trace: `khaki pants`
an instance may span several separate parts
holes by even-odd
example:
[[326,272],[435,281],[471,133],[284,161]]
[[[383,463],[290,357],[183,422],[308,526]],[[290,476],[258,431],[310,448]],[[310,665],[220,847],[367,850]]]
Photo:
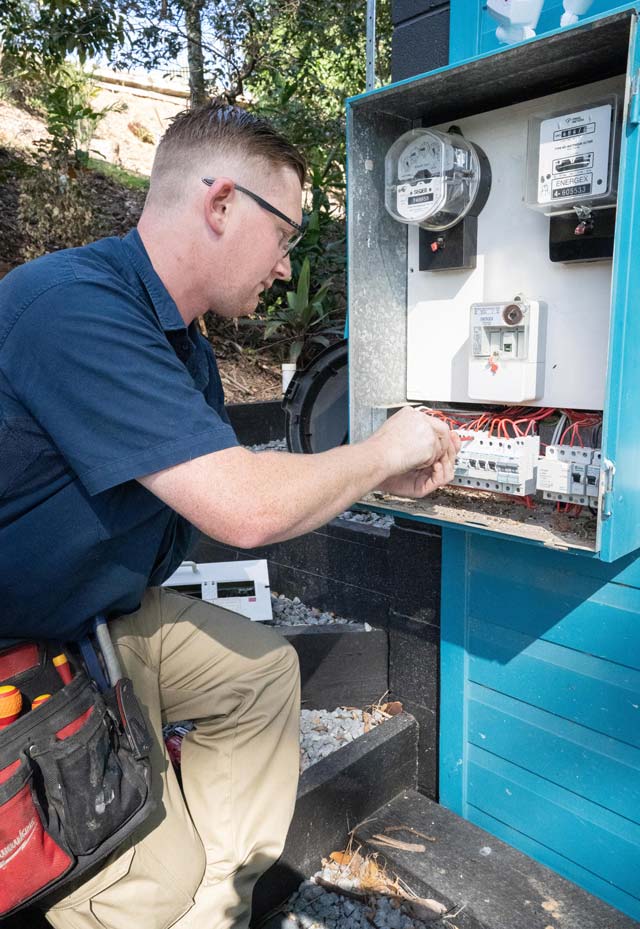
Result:
[[[139,611],[109,625],[125,674],[131,678],[154,735],[153,790],[159,802],[157,811],[95,876],[79,886],[46,913],[49,922],[61,929],[246,929],[250,917],[252,889],[257,878],[281,853],[295,802],[299,761],[299,675],[297,655],[281,636],[234,613],[158,587],[148,591]],[[182,792],[162,741],[162,723],[193,719],[197,727],[184,738],[182,749]]]

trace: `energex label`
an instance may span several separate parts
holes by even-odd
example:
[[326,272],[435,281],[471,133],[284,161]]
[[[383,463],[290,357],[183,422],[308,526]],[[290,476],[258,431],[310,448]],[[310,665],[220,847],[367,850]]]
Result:
[[491,353],[491,342],[489,330],[499,331],[505,325],[502,314],[506,304],[493,305],[487,304],[472,304],[471,309],[471,332],[472,352],[473,356],[485,356]]
[[609,163],[611,146],[612,116],[613,105],[607,104],[547,119],[541,122],[538,173],[538,203],[546,205],[578,202],[605,195],[609,192]]
[[427,179],[397,185],[397,209],[399,214],[405,218],[418,222],[428,218],[440,209],[443,189],[443,182],[441,177],[434,177]]

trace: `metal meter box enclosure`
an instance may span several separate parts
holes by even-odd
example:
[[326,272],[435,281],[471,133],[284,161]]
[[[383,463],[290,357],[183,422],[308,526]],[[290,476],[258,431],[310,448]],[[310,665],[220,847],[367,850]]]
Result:
[[[634,429],[640,392],[640,365],[636,362],[640,338],[640,62],[637,5],[631,5],[618,12],[355,97],[347,101],[350,397],[350,441],[360,441],[372,433],[394,409],[411,402],[436,406],[523,403],[526,407],[602,411],[602,434],[597,485],[589,499],[594,516],[591,536],[565,531],[534,516],[502,515],[479,499],[471,507],[444,491],[419,501],[369,497],[366,504],[415,518],[581,552],[610,562],[640,547],[640,443]],[[458,266],[451,270],[425,270],[420,258],[420,227],[394,218],[385,207],[385,157],[400,137],[416,129],[459,133],[485,153],[491,169],[491,190],[478,218],[475,266]],[[578,235],[606,214],[606,235],[613,238],[613,255],[580,246]],[[550,224],[558,200],[577,241],[550,254]],[[580,205],[591,191],[592,211]],[[425,189],[426,169],[415,176]]]

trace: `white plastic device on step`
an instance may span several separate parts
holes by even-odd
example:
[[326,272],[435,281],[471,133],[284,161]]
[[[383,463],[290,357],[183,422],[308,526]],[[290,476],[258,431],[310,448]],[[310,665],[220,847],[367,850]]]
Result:
[[254,621],[272,620],[272,612],[267,560],[252,560],[215,563],[198,563],[186,560],[161,586],[179,589],[188,588],[190,593],[200,594],[202,600],[241,614]]

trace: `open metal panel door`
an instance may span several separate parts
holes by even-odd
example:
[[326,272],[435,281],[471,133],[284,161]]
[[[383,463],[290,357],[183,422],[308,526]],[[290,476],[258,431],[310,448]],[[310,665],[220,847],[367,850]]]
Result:
[[640,404],[640,44],[638,32],[638,9],[631,26],[628,78],[620,156],[618,199],[612,287],[612,312],[603,438],[603,459],[611,465],[606,475],[599,532],[600,557],[604,561],[611,562],[640,548],[640,434],[638,430],[638,412]]

